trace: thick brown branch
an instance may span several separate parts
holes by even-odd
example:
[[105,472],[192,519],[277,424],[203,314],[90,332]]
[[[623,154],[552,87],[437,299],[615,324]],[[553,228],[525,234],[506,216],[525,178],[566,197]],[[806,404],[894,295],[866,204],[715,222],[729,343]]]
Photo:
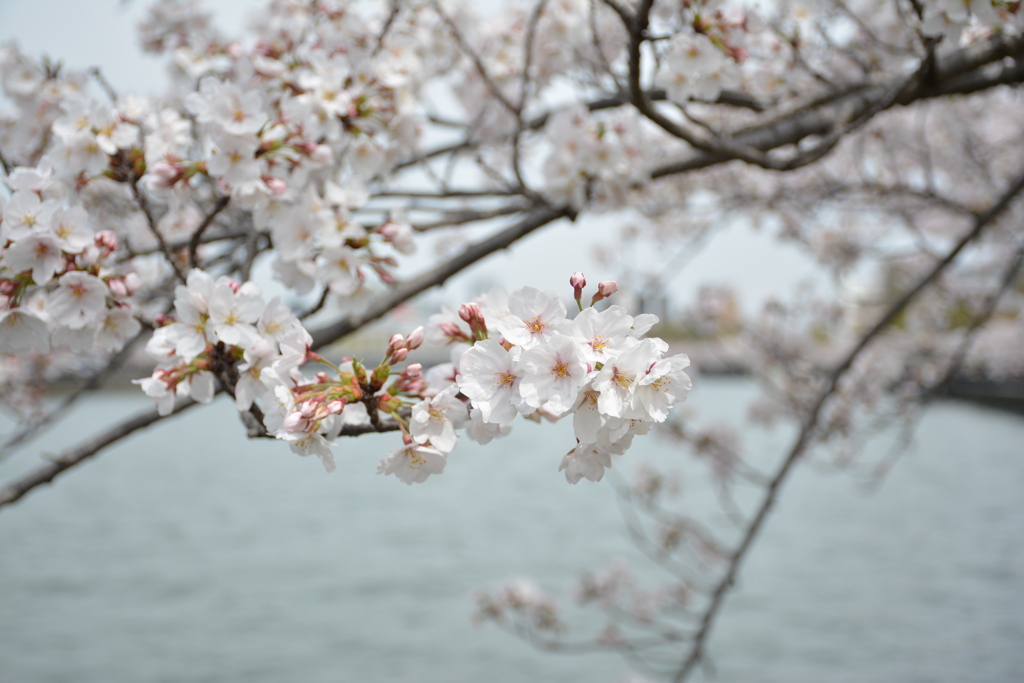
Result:
[[[1024,81],[1024,69],[1019,58],[1010,66],[1004,66],[993,74],[984,67],[1008,57],[1024,57],[1024,37],[997,36],[985,42],[974,45],[936,59],[934,69],[926,83],[915,78],[887,101],[886,94],[892,91],[892,83],[869,86],[858,86],[840,94],[832,95],[804,105],[765,122],[738,131],[730,136],[732,142],[765,152],[799,142],[810,135],[826,136],[847,123],[857,121],[880,102],[887,102],[876,113],[896,105],[908,105],[920,100],[953,94],[967,94],[1005,83]],[[724,154],[699,152],[685,158],[654,169],[651,174],[653,179],[719,164],[734,158]]]

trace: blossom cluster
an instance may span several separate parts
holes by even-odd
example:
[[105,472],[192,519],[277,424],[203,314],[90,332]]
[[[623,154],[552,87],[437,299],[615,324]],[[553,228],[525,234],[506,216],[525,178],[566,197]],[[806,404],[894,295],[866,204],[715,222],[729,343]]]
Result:
[[[497,287],[479,301],[462,305],[457,316],[450,311],[433,316],[429,324],[428,339],[462,343],[452,351],[452,364],[436,368],[431,372],[432,386],[442,389],[436,395],[413,407],[412,443],[391,455],[382,468],[408,482],[425,478],[424,469],[416,460],[428,449],[439,472],[443,465],[438,458],[455,446],[455,430],[465,425],[468,437],[482,444],[507,433],[517,416],[554,421],[572,415],[576,445],[563,457],[560,468],[573,485],[583,478],[599,482],[615,456],[625,454],[635,435],[647,433],[653,424],[665,421],[674,403],[684,399],[692,384],[684,371],[690,362],[684,354],[667,356],[668,346],[662,339],[644,337],[658,319],[649,313],[631,317],[624,307],[613,305],[601,311],[592,306],[617,290],[614,282],[602,282],[589,307],[582,307],[583,276],[577,272],[571,280],[581,312],[573,319],[567,318],[567,309],[556,294],[525,286],[509,294]],[[415,475],[404,468],[416,465]]]
[[652,141],[642,126],[638,125],[638,114],[630,111],[605,119],[594,119],[583,105],[573,105],[560,110],[551,116],[544,130],[553,143],[551,151],[544,163],[545,193],[554,201],[580,208],[591,200],[621,204],[629,188],[642,183],[652,164],[659,157],[650,153]]
[[160,363],[149,378],[135,380],[146,394],[156,399],[159,414],[166,415],[173,411],[176,397],[187,396],[203,404],[213,400],[218,382],[233,392],[236,408],[261,423],[259,427],[269,436],[288,442],[294,453],[319,456],[329,472],[335,468],[329,442],[345,424],[363,423],[368,416],[365,407],[357,402],[363,395],[350,372],[347,380],[320,373],[307,380],[299,368],[309,360],[327,361],[310,350],[312,339],[295,314],[276,297],[265,302],[258,286],[251,282],[240,284],[223,277],[215,279],[201,270],[191,270],[186,283],[175,288],[174,316],[160,316],[160,326],[147,344],[146,351]]
[[[379,431],[401,431],[404,444],[381,460],[377,471],[411,484],[443,472],[460,430],[481,445],[508,434],[517,416],[554,421],[572,415],[576,443],[559,465],[570,483],[601,480],[613,457],[625,454],[635,435],[647,433],[653,424],[665,421],[672,407],[691,389],[686,355],[668,355],[665,341],[644,336],[658,318],[645,314],[631,317],[622,306],[593,307],[616,291],[615,282],[602,282],[586,308],[581,301],[585,280],[579,272],[571,278],[580,312],[572,321],[556,293],[524,287],[507,294],[500,286],[476,301],[462,305],[458,314],[445,310],[407,336],[393,334],[382,360],[374,369],[351,357],[336,365],[310,349],[312,339],[294,313],[274,299],[266,303],[255,283],[240,284],[193,269],[175,291],[174,316],[159,316],[159,327],[147,345],[147,352],[160,362],[151,377],[136,380],[146,394],[156,399],[159,413],[170,414],[179,395],[201,402],[212,401],[218,382],[233,393],[237,409],[258,422],[265,435],[286,441],[296,454],[320,456],[329,472],[334,469],[331,441],[340,435]],[[423,372],[421,364],[405,362],[426,337],[436,343],[460,342],[452,351],[452,361]],[[301,370],[308,360],[327,366],[309,378]]]
[[4,353],[47,352],[52,347],[83,351],[98,347],[106,351],[117,351],[141,330],[129,300],[140,284],[136,273],[122,271],[111,256],[118,248],[118,238],[111,230],[94,231],[87,212],[67,191],[66,185],[55,178],[52,164],[45,160],[36,168],[17,167],[5,180],[13,192],[9,199],[0,198],[0,346]]

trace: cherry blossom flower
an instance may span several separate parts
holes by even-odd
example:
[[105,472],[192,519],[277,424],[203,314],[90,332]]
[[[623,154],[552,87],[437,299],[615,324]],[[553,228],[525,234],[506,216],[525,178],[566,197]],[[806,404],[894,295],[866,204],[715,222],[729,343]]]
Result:
[[432,474],[441,474],[445,468],[446,460],[445,455],[439,450],[429,445],[413,442],[392,451],[379,463],[377,473],[385,475],[394,475],[400,480],[408,485],[424,482]]
[[667,419],[669,411],[677,401],[685,400],[687,393],[692,387],[692,382],[683,370],[691,363],[686,355],[680,354],[655,362],[645,374],[637,382],[632,399],[633,412],[645,414],[658,423]]
[[413,406],[410,422],[410,432],[415,442],[422,443],[428,442],[440,452],[447,453],[453,449],[457,440],[455,430],[464,426],[468,418],[466,406],[455,397],[459,390],[455,385],[451,385],[432,398],[423,401]]
[[489,443],[494,439],[503,437],[509,434],[512,428],[511,425],[501,425],[485,421],[482,414],[481,410],[477,408],[473,408],[470,413],[470,421],[467,426],[466,436],[473,441],[481,445],[485,445]]
[[64,262],[60,244],[54,236],[48,233],[34,233],[20,239],[7,249],[3,257],[3,265],[15,272],[31,270],[33,282],[39,285],[45,285],[58,270],[62,268]]
[[593,380],[593,388],[600,392],[598,399],[598,406],[601,413],[613,417],[639,417],[632,408],[632,400],[636,383],[658,359],[659,353],[655,343],[650,339],[629,343],[620,354],[606,364]]
[[716,99],[723,88],[733,87],[739,82],[724,53],[706,35],[699,33],[679,33],[673,40],[670,48],[663,59],[663,69],[655,78],[655,85],[665,88],[670,100],[684,105],[691,97],[708,101]]
[[635,321],[623,307],[614,305],[602,311],[589,307],[580,312],[572,322],[571,336],[579,345],[585,359],[591,363],[605,363],[621,349]]
[[612,467],[611,454],[594,444],[580,443],[571,451],[565,455],[559,467],[559,471],[564,471],[566,479],[570,484],[577,484],[583,477],[593,482],[600,481],[603,477],[606,469]]
[[3,209],[3,221],[0,225],[3,240],[17,240],[27,236],[37,229],[37,225],[41,229],[48,227],[52,214],[56,207],[51,201],[43,202],[35,192],[18,190],[14,193]]
[[0,353],[7,354],[25,353],[31,351],[46,353],[50,351],[50,337],[49,330],[45,322],[36,316],[21,309],[14,309],[0,313]]
[[58,241],[61,249],[67,253],[72,254],[80,253],[93,242],[94,235],[92,230],[88,228],[88,215],[84,207],[77,205],[67,209],[59,209],[54,212],[50,224],[50,229]]
[[330,448],[332,444],[323,436],[318,433],[308,433],[290,440],[289,445],[291,451],[301,456],[315,455],[320,459],[328,473],[335,471],[336,467],[336,463],[332,452]]
[[555,293],[545,293],[531,287],[524,287],[514,291],[509,297],[508,302],[510,314],[497,321],[497,328],[511,343],[522,346],[526,350],[542,342],[548,342],[554,334],[567,332],[570,324],[566,319],[566,308]]
[[260,165],[254,154],[258,146],[258,142],[254,135],[234,136],[226,134],[216,134],[211,136],[213,145],[210,149],[209,158],[207,162],[207,169],[210,175],[221,179],[232,187],[239,187],[248,181],[258,179],[260,172]]
[[109,292],[105,283],[95,276],[76,271],[63,274],[58,281],[59,286],[50,297],[47,307],[50,313],[59,324],[68,326],[72,329],[78,329],[97,320],[105,308],[106,298]]
[[547,402],[553,413],[559,415],[568,411],[572,406],[587,375],[587,368],[573,339],[557,334],[548,343],[537,345],[523,353],[520,359],[520,367],[524,374],[520,384],[520,392],[526,404],[534,408],[539,408]]
[[125,308],[114,307],[106,310],[99,322],[94,342],[101,348],[109,352],[118,351],[123,348],[128,339],[132,338],[140,332],[141,326],[129,309]]
[[257,296],[238,295],[225,284],[217,284],[208,303],[209,323],[216,340],[229,344],[247,347],[257,339],[257,332],[253,324],[257,322],[265,307],[264,302]]
[[462,356],[459,366],[460,374],[458,382],[460,390],[473,401],[473,405],[480,410],[483,421],[506,425],[511,424],[521,407],[527,406],[520,395],[519,386],[522,371],[518,367],[519,350],[507,351],[495,340],[489,339],[478,342]]

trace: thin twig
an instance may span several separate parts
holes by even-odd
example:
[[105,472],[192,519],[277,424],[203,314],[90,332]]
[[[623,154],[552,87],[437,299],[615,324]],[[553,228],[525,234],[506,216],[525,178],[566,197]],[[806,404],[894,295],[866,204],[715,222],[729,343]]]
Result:
[[461,49],[472,61],[479,75],[493,95],[509,112],[516,116],[520,113],[519,109],[508,100],[504,93],[490,75],[480,57],[465,41],[461,33],[436,0],[431,3],[434,10],[442,20]]
[[176,276],[182,283],[186,283],[186,277],[179,267],[172,251],[158,228],[156,220],[153,214],[147,197],[139,190],[137,178],[133,176],[129,183],[133,195],[140,208],[145,216],[150,231],[157,241],[161,250],[174,272]]
[[219,198],[211,211],[207,214],[203,220],[193,233],[188,243],[189,262],[192,268],[197,267],[197,250],[202,241],[203,234],[212,223],[216,217],[228,204],[231,197],[226,195]]
[[91,67],[88,72],[97,82],[108,97],[112,104],[116,105],[119,99],[116,91],[105,77],[99,67]]
[[960,343],[952,356],[942,379],[933,386],[925,395],[926,400],[942,394],[946,391],[950,383],[959,371],[969,351],[976,334],[992,317],[1002,296],[1010,289],[1024,264],[1024,245],[1018,248],[1015,256],[1010,266],[1005,270],[998,287],[989,297],[983,309],[979,315],[973,318],[965,331]]
[[372,55],[375,56],[379,53],[383,46],[386,37],[401,9],[401,3],[397,0],[391,0],[389,13],[381,30],[377,38],[376,45]]

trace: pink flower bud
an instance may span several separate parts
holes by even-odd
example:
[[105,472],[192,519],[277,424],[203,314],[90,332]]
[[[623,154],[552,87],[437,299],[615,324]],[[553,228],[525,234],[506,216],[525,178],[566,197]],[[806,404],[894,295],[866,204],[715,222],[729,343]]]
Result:
[[455,324],[451,322],[440,322],[438,327],[445,336],[447,336],[450,341],[469,342],[470,338]]
[[344,409],[346,402],[340,399],[336,399],[328,403],[326,407],[328,412],[336,415],[341,414]]
[[570,278],[570,283],[574,290],[574,298],[581,310],[582,310],[582,302],[581,304],[582,291],[586,284],[586,280],[582,272],[575,272]]
[[126,273],[122,279],[129,295],[134,294],[142,284],[141,279],[137,273],[133,272]]
[[288,184],[284,179],[275,177],[264,177],[263,179],[265,184],[272,194],[278,195],[282,195],[286,193],[288,189]]
[[94,235],[95,244],[98,248],[106,250],[109,253],[115,251],[118,247],[118,242],[116,234],[110,230],[105,230],[99,231]]
[[400,334],[396,333],[390,338],[387,350],[386,355],[390,356],[404,345],[404,337]]
[[480,306],[476,303],[465,303],[460,307],[459,312],[460,318],[469,324],[474,339],[479,340],[486,339],[488,335],[487,327]]
[[408,354],[408,349],[404,348],[400,348],[393,354],[392,359],[392,364],[402,362],[407,358]]
[[120,300],[126,298],[128,294],[127,288],[122,280],[118,279],[110,279],[107,283],[108,286],[114,299]]
[[317,145],[309,154],[310,159],[314,164],[321,165],[325,165],[330,164],[333,160],[333,153],[331,149],[328,145]]
[[424,338],[424,327],[420,326],[411,332],[406,340],[406,348],[410,350],[410,351],[420,347]]
[[407,366],[403,372],[403,376],[410,379],[420,377],[422,373],[422,364],[418,363],[414,363]]
[[294,411],[287,416],[284,421],[282,426],[286,431],[295,432],[305,432],[308,425],[308,419],[299,411]]
[[617,283],[614,281],[604,281],[599,283],[598,288],[598,292],[593,296],[591,304],[592,305],[599,301],[609,297],[617,291]]
[[233,293],[237,294],[240,287],[240,283],[232,280],[227,283],[228,287],[232,290]]
[[165,160],[160,160],[147,169],[147,175],[153,178],[152,182],[155,187],[166,188],[170,188],[181,179],[182,175],[181,169]]

